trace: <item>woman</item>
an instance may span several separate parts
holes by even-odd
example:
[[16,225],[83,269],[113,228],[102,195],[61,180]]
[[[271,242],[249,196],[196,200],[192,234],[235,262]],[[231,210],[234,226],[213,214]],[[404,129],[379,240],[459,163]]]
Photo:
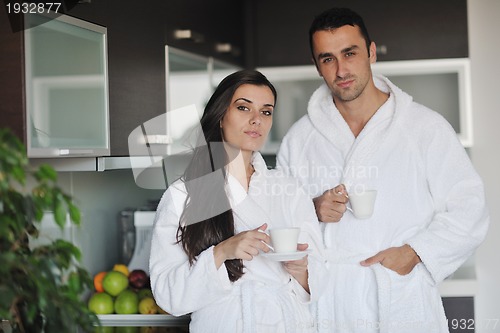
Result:
[[[314,332],[314,320],[308,308],[321,291],[324,268],[321,233],[312,203],[293,180],[274,170],[269,170],[258,150],[263,146],[272,124],[272,116],[276,100],[276,91],[270,82],[258,71],[243,70],[230,75],[221,82],[207,104],[201,120],[203,135],[183,178],[170,186],[164,194],[158,207],[152,241],[150,268],[152,289],[158,305],[175,316],[191,313],[190,332]],[[265,231],[270,227],[297,226],[301,231],[297,251],[309,251],[301,258],[295,257],[283,262],[274,261],[269,251],[270,238]]]

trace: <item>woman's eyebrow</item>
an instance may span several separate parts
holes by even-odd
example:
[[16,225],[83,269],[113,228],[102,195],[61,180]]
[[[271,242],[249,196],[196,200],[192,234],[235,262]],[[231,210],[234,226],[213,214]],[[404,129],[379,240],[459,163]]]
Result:
[[235,102],[236,102],[240,100],[242,100],[248,103],[253,103],[252,101],[246,98],[242,97],[235,100]]
[[[246,98],[242,97],[237,99],[233,102],[235,103],[241,100],[242,100],[248,103],[252,104],[254,103],[250,100]],[[269,103],[263,105],[267,107],[273,107],[274,109],[274,105]]]

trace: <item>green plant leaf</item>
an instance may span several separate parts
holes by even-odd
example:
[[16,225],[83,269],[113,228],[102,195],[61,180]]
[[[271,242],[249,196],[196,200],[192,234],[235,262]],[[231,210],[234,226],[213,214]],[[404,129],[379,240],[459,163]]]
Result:
[[11,174],[15,180],[16,179],[20,184],[24,185],[25,180],[26,176],[25,175],[25,171],[23,167],[18,166],[14,166],[11,171]]
[[77,266],[81,258],[80,249],[70,242],[56,239],[35,248],[30,248],[30,240],[38,238],[40,223],[45,211],[51,210],[58,225],[63,227],[66,221],[67,211],[75,224],[80,223],[80,211],[73,202],[72,197],[56,186],[57,174],[50,166],[41,166],[34,175],[35,184],[26,189],[25,180],[28,161],[24,145],[7,129],[0,129],[0,314],[0,318],[9,320],[12,325],[12,333],[28,332],[32,333],[63,332],[76,332],[79,325],[86,333],[92,331],[93,326],[100,324],[97,316],[89,311],[82,295],[92,289],[92,279],[84,268]]
[[54,217],[56,222],[59,226],[62,230],[63,229],[66,223],[66,210],[63,204],[60,200],[55,200],[54,203]]
[[81,214],[79,209],[70,201],[68,201],[68,208],[71,220],[77,225],[80,225],[81,221]]
[[34,175],[37,180],[40,181],[51,180],[49,181],[56,182],[57,180],[57,173],[53,168],[53,167],[47,164],[42,164],[35,173]]

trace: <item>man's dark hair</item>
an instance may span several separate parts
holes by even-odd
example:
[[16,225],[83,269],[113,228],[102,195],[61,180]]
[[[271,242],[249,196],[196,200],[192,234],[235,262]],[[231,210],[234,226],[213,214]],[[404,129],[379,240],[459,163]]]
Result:
[[[361,16],[350,9],[346,8],[331,8],[316,16],[311,25],[309,31],[309,40],[311,52],[314,59],[313,43],[313,34],[318,31],[333,30],[346,25],[357,26],[360,30],[362,35],[365,40],[368,52],[370,54],[369,50],[371,42],[367,29]],[[313,60],[316,62],[316,59]]]

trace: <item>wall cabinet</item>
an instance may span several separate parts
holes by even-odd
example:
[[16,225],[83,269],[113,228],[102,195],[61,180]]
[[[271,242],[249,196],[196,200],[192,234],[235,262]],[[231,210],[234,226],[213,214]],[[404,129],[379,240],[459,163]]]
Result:
[[52,18],[33,14],[25,16],[25,66],[27,149],[28,157],[102,156],[109,156],[109,125],[107,59],[107,39],[106,28],[64,15]]
[[378,61],[450,58],[463,58],[468,56],[467,4],[466,0],[449,1],[445,0],[402,1],[392,0],[371,1],[355,0],[323,0],[311,1],[289,0],[276,0],[272,1],[259,0],[252,2],[253,22],[253,33],[247,36],[252,42],[254,52],[248,62],[258,67],[269,66],[287,66],[311,64],[308,31],[314,16],[331,7],[347,7],[353,9],[363,17],[371,38],[378,45]]
[[[372,73],[384,75],[404,91],[412,95],[415,101],[428,107],[439,113],[451,124],[464,147],[471,147],[473,143],[472,108],[470,78],[470,62],[466,57],[459,59],[444,59],[378,62],[372,65]],[[292,125],[306,113],[309,100],[312,94],[324,81],[318,74],[314,65],[300,66],[262,67],[258,69],[274,84],[278,94],[278,101],[274,115],[274,122],[266,144],[263,148],[263,153],[272,155],[278,151],[281,141]]]
[[[166,111],[165,45],[218,59],[244,67],[263,67],[307,65],[311,64],[308,42],[308,28],[314,16],[327,8],[334,6],[348,6],[359,12],[364,17],[372,37],[380,46],[385,45],[386,54],[379,53],[379,61],[394,60],[453,58],[468,58],[467,27],[467,1],[427,0],[416,2],[404,2],[393,0],[370,2],[359,0],[322,0],[305,2],[300,0],[246,1],[216,0],[207,1],[199,0],[187,1],[179,0],[165,1],[155,0],[147,3],[112,0],[95,0],[77,5],[68,13],[72,16],[106,27],[108,32],[109,120],[110,156],[128,156],[128,136],[136,127]],[[0,9],[0,41],[2,49],[0,53],[1,114],[0,125],[10,127],[26,141],[24,62],[24,32],[12,32],[6,12]],[[173,32],[190,30],[191,38],[180,38]]]
[[[135,128],[145,122],[166,112],[165,44],[171,45],[201,54],[213,56],[226,61],[243,65],[243,44],[244,36],[243,11],[244,3],[226,0],[216,0],[208,2],[197,0],[188,2],[179,0],[165,2],[157,0],[146,3],[112,0],[94,0],[90,3],[82,3],[70,10],[69,15],[106,27],[108,34],[109,115],[110,156],[128,156],[128,137]],[[18,136],[26,142],[26,125],[24,66],[24,31],[13,32],[9,24],[9,19],[5,10],[0,10],[0,84],[3,88],[0,92],[0,97],[3,102],[0,108],[0,126],[7,126],[13,129]],[[188,29],[204,35],[204,41],[177,39],[173,38],[173,30]],[[217,52],[216,47],[219,43],[232,45],[233,51]]]

